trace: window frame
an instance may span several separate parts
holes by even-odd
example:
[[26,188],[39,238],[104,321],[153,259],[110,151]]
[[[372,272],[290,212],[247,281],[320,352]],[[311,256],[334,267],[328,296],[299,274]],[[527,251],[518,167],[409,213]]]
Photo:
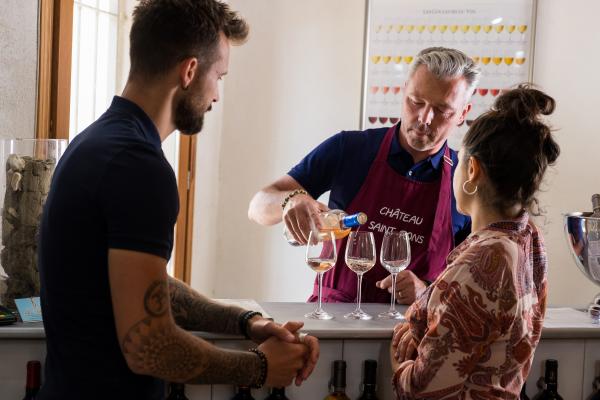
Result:
[[[39,21],[38,86],[36,113],[36,139],[69,139],[70,109],[73,20],[74,0],[39,0]],[[197,139],[193,136],[181,135],[179,149],[178,174],[178,190],[180,201],[180,210],[175,228],[174,259],[174,277],[189,284],[191,279],[194,200],[195,194],[195,164]]]

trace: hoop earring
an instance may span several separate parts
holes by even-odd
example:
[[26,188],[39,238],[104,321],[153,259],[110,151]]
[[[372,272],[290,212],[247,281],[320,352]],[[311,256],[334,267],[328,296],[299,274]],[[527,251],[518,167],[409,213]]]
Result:
[[473,183],[469,180],[468,180],[463,183],[462,188],[463,192],[468,195],[474,195],[477,191],[479,186],[475,185],[475,189],[472,191],[468,191],[466,188],[467,183]]

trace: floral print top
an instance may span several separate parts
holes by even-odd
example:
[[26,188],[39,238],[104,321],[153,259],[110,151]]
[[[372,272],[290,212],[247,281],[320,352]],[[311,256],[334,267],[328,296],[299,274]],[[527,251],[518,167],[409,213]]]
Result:
[[446,269],[408,309],[406,315],[412,335],[419,344],[415,359],[403,361],[392,378],[398,399],[518,399],[521,387],[529,372],[534,352],[540,337],[546,306],[547,280],[547,262],[543,239],[525,211],[518,219],[491,224],[485,229],[473,233],[448,255]]

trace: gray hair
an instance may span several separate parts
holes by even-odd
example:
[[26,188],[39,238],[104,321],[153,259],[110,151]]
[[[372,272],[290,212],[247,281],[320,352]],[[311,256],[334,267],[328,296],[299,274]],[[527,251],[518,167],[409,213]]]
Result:
[[419,66],[425,65],[430,72],[439,79],[452,78],[463,76],[467,83],[467,101],[469,100],[479,81],[481,76],[481,69],[471,58],[461,51],[455,49],[442,47],[430,47],[419,52],[409,71],[409,78],[412,77]]

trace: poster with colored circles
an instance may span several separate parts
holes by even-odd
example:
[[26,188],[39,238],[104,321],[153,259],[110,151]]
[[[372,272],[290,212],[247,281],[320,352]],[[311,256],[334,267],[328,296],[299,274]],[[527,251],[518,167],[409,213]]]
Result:
[[531,80],[536,0],[505,0],[501,2],[490,0],[461,1],[433,0],[368,0],[368,8],[362,116],[362,129],[390,126],[397,123],[401,118],[405,84],[411,67],[419,51],[427,47],[438,46],[456,48],[466,53],[481,67],[482,73],[479,84],[471,98],[472,108],[465,123],[448,140],[451,147],[458,149],[464,134],[475,118],[490,108],[498,95],[508,88]]

